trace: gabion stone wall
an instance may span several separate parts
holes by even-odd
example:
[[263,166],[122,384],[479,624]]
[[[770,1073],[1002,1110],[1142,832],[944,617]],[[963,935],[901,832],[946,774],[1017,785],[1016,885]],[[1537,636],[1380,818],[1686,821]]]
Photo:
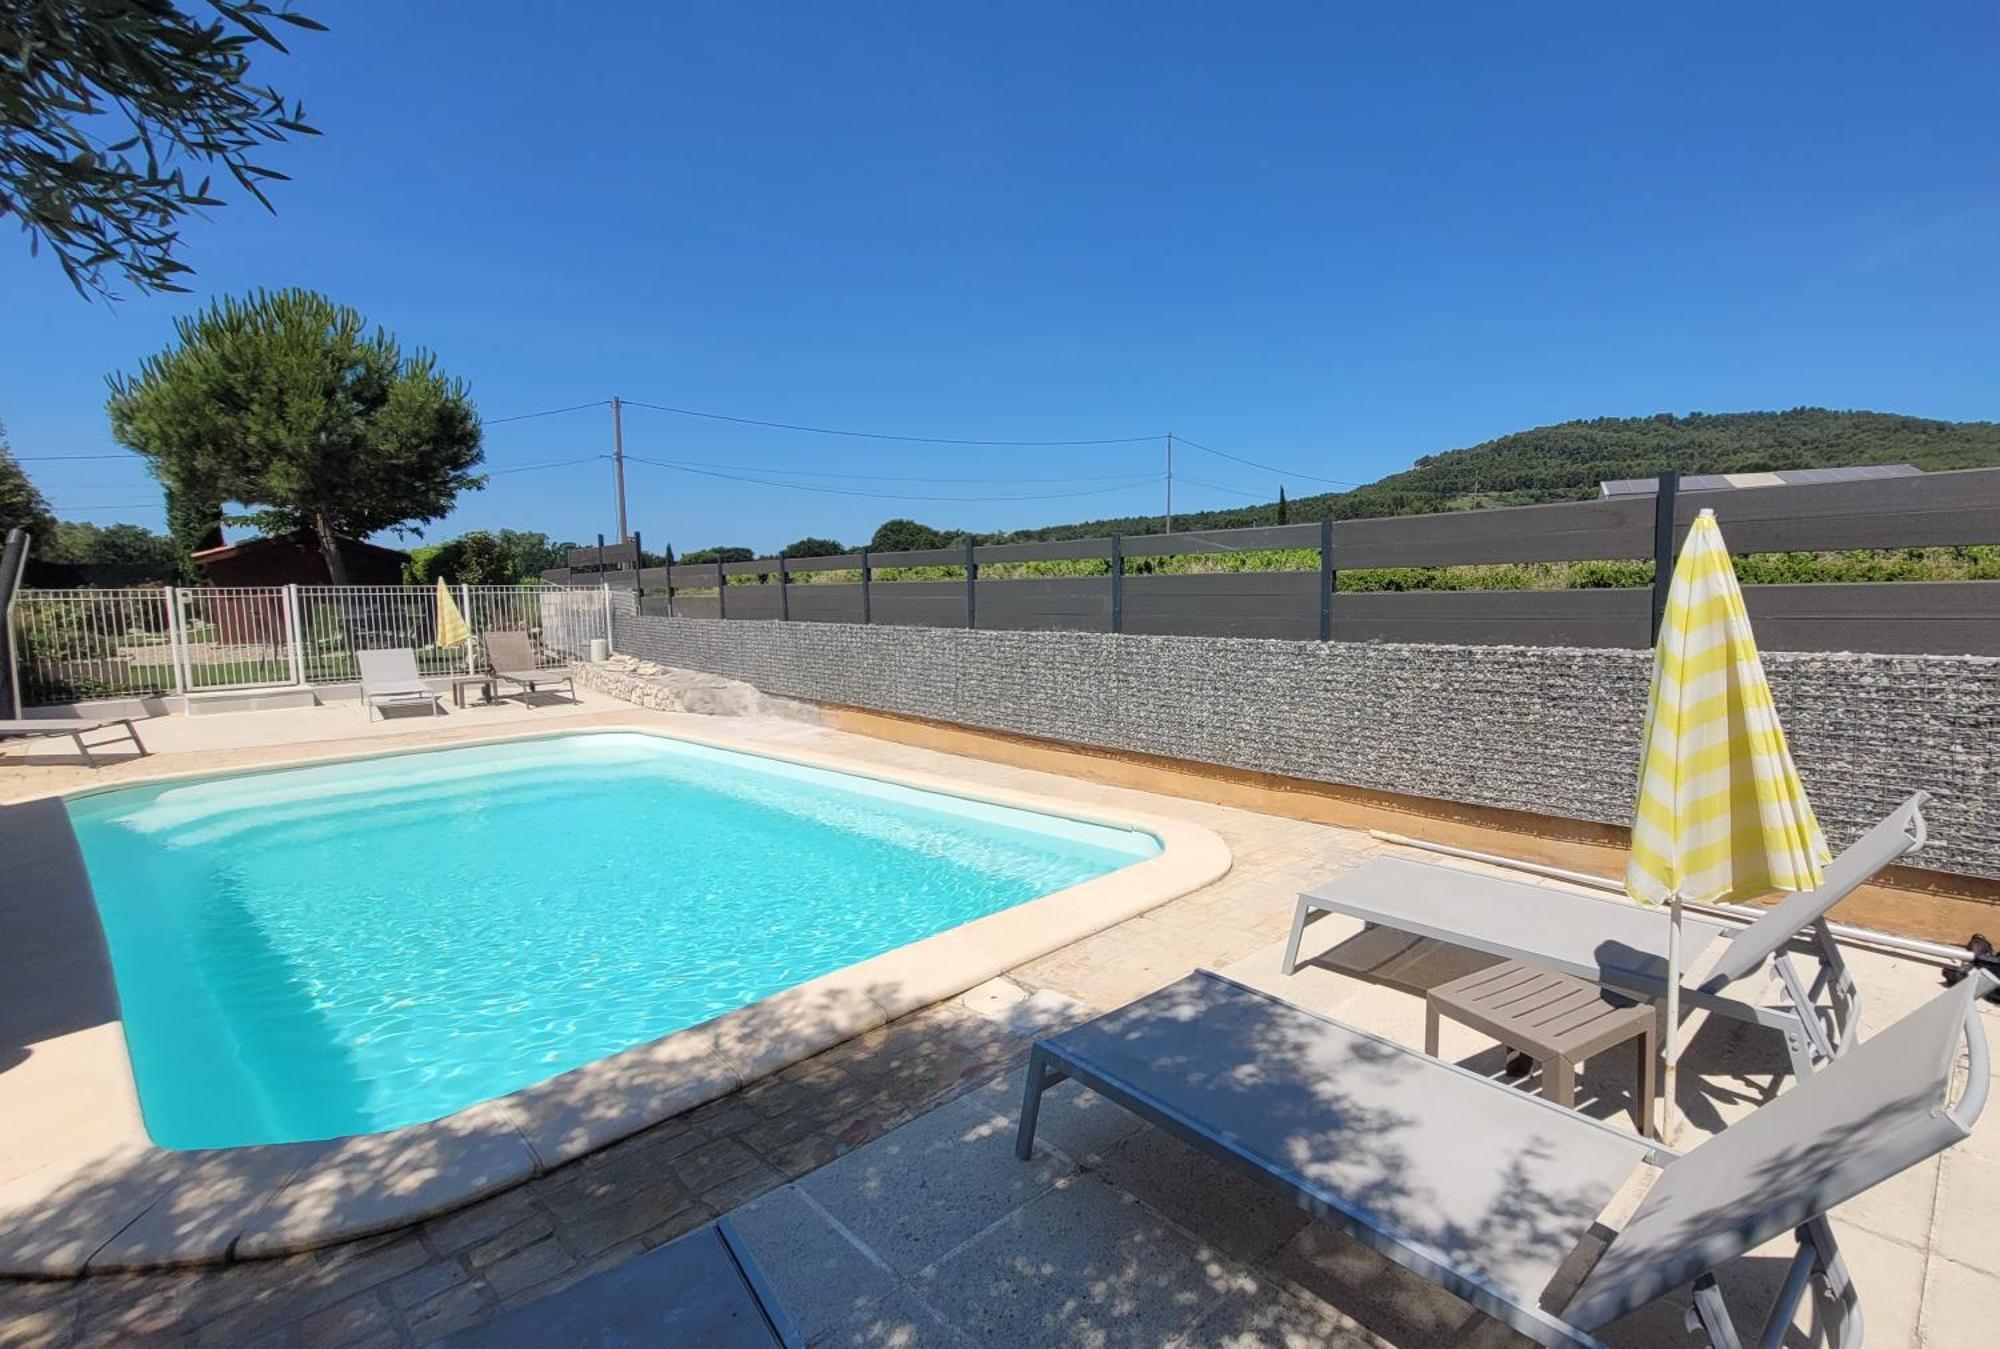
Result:
[[[1629,823],[1651,653],[1625,650],[1389,645],[640,617],[628,597],[615,596],[615,648],[667,664],[741,678],[770,694],[911,715],[1110,749],[1136,751],[1365,788],[1617,824]],[[1766,666],[1795,757],[1836,850],[1918,787],[1934,793],[1925,867],[2000,878],[2000,659],[1767,653]]]

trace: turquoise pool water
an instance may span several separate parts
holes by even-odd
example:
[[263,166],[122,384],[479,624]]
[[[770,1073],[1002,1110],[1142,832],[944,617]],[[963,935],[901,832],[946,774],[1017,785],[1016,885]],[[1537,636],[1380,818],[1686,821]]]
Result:
[[182,1149],[325,1138],[428,1121],[713,1017],[819,975],[1158,853],[1153,837],[640,734],[595,734],[387,756],[371,760],[112,791],[68,803],[106,930],[146,1127],[159,1145]]

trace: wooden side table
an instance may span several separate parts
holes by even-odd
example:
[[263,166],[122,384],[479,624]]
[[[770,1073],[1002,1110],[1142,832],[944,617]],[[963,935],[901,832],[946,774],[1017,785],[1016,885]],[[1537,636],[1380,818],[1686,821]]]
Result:
[[481,692],[480,705],[487,705],[494,701],[494,682],[492,676],[484,674],[455,675],[452,680],[452,693],[454,706],[461,708],[466,706],[466,689],[477,686]]
[[1506,960],[1431,989],[1427,996],[1425,1049],[1433,1058],[1439,1054],[1439,1016],[1447,1016],[1539,1061],[1543,1071],[1543,1096],[1559,1105],[1574,1107],[1577,1066],[1599,1052],[1630,1039],[1637,1041],[1637,1077],[1632,1110],[1640,1133],[1653,1135],[1657,1010],[1574,977]]

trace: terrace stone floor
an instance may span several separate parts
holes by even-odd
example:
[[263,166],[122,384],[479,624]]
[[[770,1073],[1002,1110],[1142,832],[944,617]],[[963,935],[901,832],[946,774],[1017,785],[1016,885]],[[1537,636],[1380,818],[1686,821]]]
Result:
[[500,733],[518,733],[629,709],[620,700],[581,688],[572,702],[564,693],[538,694],[532,706],[517,697],[454,708],[449,692],[441,695],[438,714],[392,708],[387,715],[368,716],[357,701],[341,698],[313,707],[135,718],[135,728],[148,754],[140,756],[108,730],[86,736],[100,760],[95,767],[77,762],[73,744],[63,737],[0,742],[0,801],[103,785],[143,774],[216,770],[275,761],[306,746],[362,750],[450,741]]
[[[1298,888],[1385,849],[1369,835],[916,749],[790,721],[732,721],[738,735],[1192,821],[1214,830],[1231,846],[1236,867],[1219,881],[507,1192],[417,1227],[302,1255],[204,1269],[47,1282],[0,1281],[0,1344],[403,1345],[425,1343],[661,1244],[720,1213],[733,1213],[784,1302],[815,1344],[1431,1345],[1462,1342],[1497,1329],[1223,1170],[1067,1083],[1043,1107],[1043,1151],[1025,1165],[1010,1154],[1020,1069],[1033,1034],[1142,995],[1201,965],[1274,987],[1276,956]],[[1969,1143],[1836,1212],[1835,1227],[1863,1298],[1871,1346],[1957,1346],[1991,1342],[1991,1310],[2000,1304],[2000,1247],[1986,1232],[2000,1205],[2000,1124],[1989,1119]],[[88,769],[0,762],[0,800],[118,780],[139,772],[248,766],[314,748],[448,742],[541,724],[696,723],[588,697],[577,709],[488,709],[358,734],[352,708],[181,719],[154,763]],[[1322,963],[1284,982],[1285,993],[1403,1042],[1421,1045],[1423,1000],[1410,991],[1464,968],[1463,959],[1430,947],[1375,961],[1361,941],[1365,980]],[[1709,1132],[1756,1106],[1783,1068],[1774,1047],[1735,1025],[1709,1022],[1693,1039],[1681,1093],[1693,1134]],[[1852,959],[1877,1027],[1921,1001],[1936,985],[1927,967],[1863,952]],[[1625,1111],[1630,1061],[1616,1053],[1582,1078],[1582,1108],[1609,1120]],[[1664,1302],[1611,1330],[1612,1343],[1683,1345],[1676,1309]],[[1444,1056],[1497,1073],[1498,1050],[1447,1022]],[[1771,1287],[1776,1259],[1738,1261],[1734,1284]],[[1308,947],[1322,951],[1355,935],[1328,917],[1312,928]]]

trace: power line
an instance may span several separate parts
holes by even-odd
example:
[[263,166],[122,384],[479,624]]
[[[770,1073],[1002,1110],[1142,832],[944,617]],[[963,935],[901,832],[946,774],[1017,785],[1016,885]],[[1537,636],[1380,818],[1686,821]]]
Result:
[[985,447],[1079,447],[1152,442],[1157,439],[1156,435],[1088,439],[1024,440],[964,438],[895,434],[797,424],[708,412],[635,400],[627,399],[625,405],[678,415],[725,422],[824,435],[898,442]]
[[628,454],[628,461],[699,475],[805,492],[901,501],[944,502],[1039,501],[1098,495],[1127,490],[1160,480],[1158,475],[1141,475],[1134,481],[1108,487],[1057,493],[990,495],[934,495],[893,493],[772,480]]
[[746,464],[724,461],[673,461],[677,465],[763,473],[784,477],[815,477],[867,481],[935,483],[996,483],[1007,484],[1093,482],[1106,482],[1153,478],[1159,476],[1139,470],[1113,474],[1009,477],[869,474],[780,468],[775,466]]
[[1176,435],[1177,442],[1207,453],[1242,464],[1285,476],[1350,488],[1355,488],[1363,485],[1355,482],[1324,477],[1266,464],[1195,442],[1183,436]]
[[487,472],[486,476],[498,476],[515,473],[548,469],[601,461],[609,456],[596,454],[562,460],[494,469]]
[[[144,458],[135,451],[127,450],[121,452],[97,454],[15,456],[17,462],[65,462],[107,460],[121,460],[129,462],[143,462]],[[593,402],[548,409],[496,418],[481,418],[481,426],[491,426],[557,415],[607,405],[610,400],[598,400]],[[494,470],[500,472],[513,470]]]
[[1275,499],[1271,493],[1255,492],[1208,480],[1190,477],[1183,474],[1177,476],[1179,481],[1223,491],[1260,501],[1270,501]]
[[590,402],[495,418],[481,418],[482,425],[495,425],[563,414],[608,405],[609,399],[601,399]]
[[[134,451],[100,454],[16,456],[16,462],[24,463],[41,462],[61,462],[117,460],[143,466],[146,460]],[[496,473],[519,471],[513,467],[491,470]],[[554,466],[550,465],[528,465],[521,468]],[[580,460],[559,461],[564,463],[585,462]],[[607,456],[597,455],[589,458],[602,458]],[[525,414],[529,416],[548,415],[544,414]]]

